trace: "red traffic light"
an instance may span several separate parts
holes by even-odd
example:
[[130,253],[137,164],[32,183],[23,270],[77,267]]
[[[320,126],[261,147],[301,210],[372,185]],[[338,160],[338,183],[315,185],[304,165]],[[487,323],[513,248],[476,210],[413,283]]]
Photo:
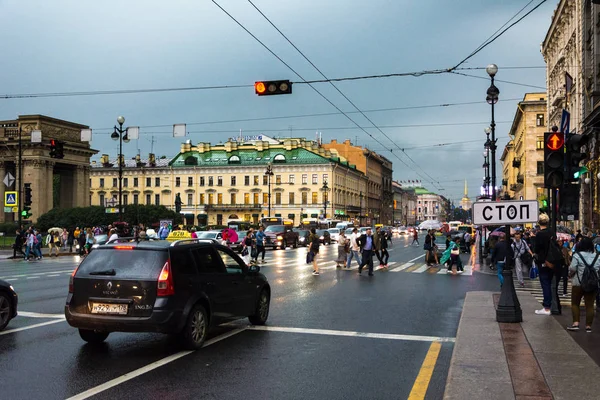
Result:
[[260,96],[267,95],[271,95],[292,94],[292,83],[288,80],[279,80],[277,81],[259,81],[255,82],[255,93]]
[[564,143],[564,136],[562,133],[554,132],[549,136],[547,140],[546,145],[549,149],[554,151],[558,150],[563,147]]
[[266,87],[264,82],[255,82],[255,92],[260,95],[265,93],[266,91]]

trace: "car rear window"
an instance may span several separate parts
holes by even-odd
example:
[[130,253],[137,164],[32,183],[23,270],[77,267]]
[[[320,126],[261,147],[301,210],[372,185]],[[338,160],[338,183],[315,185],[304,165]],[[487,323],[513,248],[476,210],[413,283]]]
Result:
[[123,250],[111,248],[107,249],[98,248],[90,253],[81,264],[77,272],[77,276],[89,276],[90,273],[110,270],[115,269],[115,278],[157,278],[161,271],[167,259],[167,251],[143,250]]

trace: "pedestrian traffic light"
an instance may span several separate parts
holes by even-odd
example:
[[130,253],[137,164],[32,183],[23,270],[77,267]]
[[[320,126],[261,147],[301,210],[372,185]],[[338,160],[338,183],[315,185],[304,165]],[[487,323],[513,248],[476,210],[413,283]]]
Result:
[[50,154],[49,154],[51,158],[56,158],[56,142],[53,138],[50,142]]
[[288,94],[292,94],[292,83],[288,80],[279,80],[275,81],[259,81],[255,82],[255,93],[260,96],[273,95]]
[[27,219],[28,219],[33,215],[29,212],[31,211],[31,207],[27,206],[25,206],[22,211],[21,214],[22,218]]
[[542,199],[544,200],[541,200],[541,205],[539,210],[541,215],[542,214],[544,213],[547,214],[549,213],[548,202],[546,199]]
[[63,147],[64,143],[57,140],[52,139],[50,142],[50,157],[52,158],[56,158],[60,159],[64,158],[64,156]]
[[564,180],[564,137],[561,132],[557,132],[557,128],[555,127],[552,132],[544,132],[544,188],[558,188],[563,184]]
[[31,206],[32,204],[32,195],[31,184],[29,183],[25,183],[24,186],[24,205],[27,206]]
[[580,184],[565,183],[559,192],[559,214],[562,221],[579,220],[579,208],[580,188]]
[[587,158],[587,154],[581,149],[587,142],[589,138],[587,135],[573,134],[567,138],[565,143],[566,163],[566,172],[567,182],[579,179],[582,174],[581,168],[579,164],[583,159]]
[[176,213],[180,213],[182,204],[181,198],[179,193],[177,193],[175,201],[175,209]]

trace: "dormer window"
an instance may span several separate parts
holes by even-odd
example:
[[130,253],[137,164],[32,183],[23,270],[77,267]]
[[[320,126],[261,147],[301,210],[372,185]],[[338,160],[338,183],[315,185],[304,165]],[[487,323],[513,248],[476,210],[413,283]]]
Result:
[[278,154],[273,158],[273,162],[276,163],[285,163],[286,161],[286,159],[284,155],[282,154]]
[[189,156],[185,159],[184,164],[187,165],[198,165],[198,161],[196,157],[192,156]]
[[233,155],[229,158],[228,163],[231,164],[240,164],[241,162],[241,161],[240,157],[236,155]]

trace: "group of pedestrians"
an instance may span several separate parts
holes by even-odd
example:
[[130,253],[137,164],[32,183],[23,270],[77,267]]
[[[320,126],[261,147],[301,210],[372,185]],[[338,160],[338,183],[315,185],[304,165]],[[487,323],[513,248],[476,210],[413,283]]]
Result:
[[378,227],[375,228],[375,232],[369,227],[363,235],[359,234],[358,228],[353,228],[351,235],[347,238],[344,232],[341,232],[338,241],[338,256],[336,262],[338,268],[345,268],[350,269],[352,259],[356,259],[358,266],[358,273],[362,275],[362,269],[367,265],[369,272],[369,276],[373,276],[373,256],[377,257],[379,264],[382,268],[387,269],[389,257],[388,247],[391,240],[390,233]]
[[[260,226],[256,232],[251,228],[247,231],[246,235],[242,241],[242,248],[241,252],[242,258],[247,265],[257,265],[259,262],[258,258],[261,256],[260,263],[264,264],[265,260],[266,248],[265,250],[266,237],[263,226]],[[226,245],[228,245],[229,238],[224,238]]]

